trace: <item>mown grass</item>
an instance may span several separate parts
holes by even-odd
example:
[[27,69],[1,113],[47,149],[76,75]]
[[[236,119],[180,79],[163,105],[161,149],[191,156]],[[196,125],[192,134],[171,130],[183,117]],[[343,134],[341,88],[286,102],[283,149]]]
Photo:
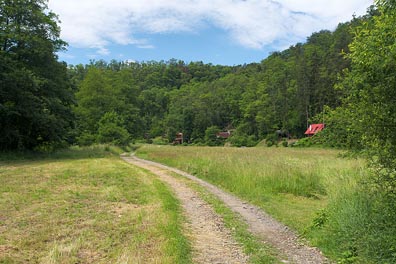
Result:
[[[349,258],[349,250],[342,247],[342,229],[336,227],[337,223],[344,223],[349,215],[344,211],[355,210],[359,202],[347,196],[358,191],[360,181],[367,177],[367,169],[364,161],[360,159],[342,158],[339,151],[322,149],[263,148],[222,148],[155,146],[146,145],[138,149],[137,156],[158,161],[185,170],[218,186],[252,203],[261,207],[281,221],[296,230],[302,235],[309,239],[312,244],[319,246],[327,255],[336,260],[344,260]],[[338,235],[329,240],[330,234],[337,231]],[[338,213],[342,209],[345,213]],[[356,221],[352,218],[349,222]],[[346,224],[341,228],[347,228]]]
[[179,204],[168,188],[153,176],[119,159],[118,154],[121,150],[103,146],[89,148],[73,149],[34,158],[34,153],[4,154],[0,162],[0,263],[191,263],[191,251],[188,241],[182,233],[181,223],[185,220],[181,217]]

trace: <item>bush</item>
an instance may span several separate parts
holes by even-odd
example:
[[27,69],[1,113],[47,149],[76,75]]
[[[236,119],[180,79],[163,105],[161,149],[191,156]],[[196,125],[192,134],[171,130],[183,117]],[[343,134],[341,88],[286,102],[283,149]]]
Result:
[[246,142],[246,147],[252,147],[256,146],[258,142],[256,136],[252,135],[250,136],[248,136]]
[[80,136],[77,137],[77,144],[80,146],[89,146],[95,143],[96,141],[96,136],[93,135],[87,132],[83,132]]
[[293,144],[293,147],[309,147],[313,145],[312,138],[310,137],[305,137],[307,138],[303,138],[299,140]]
[[221,130],[216,126],[210,126],[212,127],[208,127],[205,132],[205,143],[209,146],[218,146],[224,144],[224,140],[223,139],[218,137],[217,135]]
[[257,138],[253,135],[249,136],[245,135],[239,135],[238,133],[234,133],[227,141],[233,146],[238,147],[253,147],[257,145]]
[[315,229],[318,234],[319,245],[324,248],[328,247],[334,249],[330,254],[337,252],[333,257],[337,259],[339,263],[396,263],[396,225],[396,204],[387,197],[380,193],[374,191],[367,186],[363,187],[361,186],[354,189],[349,189],[341,190],[337,197],[331,201],[327,209],[316,217],[311,228]]
[[156,136],[153,140],[152,138],[152,144],[157,145],[165,145],[169,144],[169,143],[168,139],[161,136],[157,137]]
[[129,141],[129,134],[127,130],[123,126],[123,121],[114,111],[106,113],[99,122],[98,137],[98,141],[101,143],[110,143],[116,145],[127,145]]
[[[313,138],[313,144],[319,144],[327,147],[344,149],[359,150],[363,148],[363,147],[360,141],[360,132],[358,127],[353,122],[353,114],[347,109],[341,107],[334,109],[330,109],[329,107],[325,107],[326,121],[326,125],[325,129],[317,134]],[[312,121],[315,122],[322,122],[323,115],[322,113],[314,117]]]
[[245,136],[237,135],[236,133],[232,135],[228,140],[229,144],[230,142],[232,146],[239,147],[246,146],[246,138]]
[[278,146],[278,135],[275,133],[271,133],[266,136],[266,143],[268,147],[270,147],[274,145]]

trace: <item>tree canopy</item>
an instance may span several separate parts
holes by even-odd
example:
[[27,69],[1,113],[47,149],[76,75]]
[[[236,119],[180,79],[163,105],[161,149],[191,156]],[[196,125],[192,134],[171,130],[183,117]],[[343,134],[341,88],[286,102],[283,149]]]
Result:
[[357,30],[355,38],[350,46],[351,52],[349,56],[352,64],[351,70],[347,72],[342,84],[348,95],[344,105],[352,114],[354,128],[359,133],[361,142],[365,145],[376,168],[380,177],[380,185],[391,192],[396,196],[396,135],[395,131],[396,125],[396,35],[394,28],[396,21],[396,1],[390,0],[378,0],[377,5],[379,14],[372,19],[363,23]]
[[72,127],[73,115],[70,107],[74,102],[73,95],[67,74],[66,64],[58,62],[56,52],[65,48],[66,44],[59,37],[60,29],[57,24],[57,16],[47,10],[46,1],[40,0],[1,0],[0,5],[0,101],[0,149],[9,149],[26,148],[31,149],[44,144],[57,144],[68,139],[68,130]]

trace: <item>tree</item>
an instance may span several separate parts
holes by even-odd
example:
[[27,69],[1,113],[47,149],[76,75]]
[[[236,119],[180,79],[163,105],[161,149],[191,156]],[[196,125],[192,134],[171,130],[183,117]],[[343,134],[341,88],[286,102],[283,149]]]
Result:
[[78,101],[78,106],[74,108],[77,118],[78,139],[81,143],[85,144],[87,137],[91,141],[94,136],[98,133],[99,125],[100,121],[106,113],[113,111],[124,120],[125,128],[133,138],[138,138],[143,135],[144,127],[139,111],[139,91],[133,83],[130,72],[127,68],[115,71],[111,69],[106,69],[90,67],[84,79],[79,86],[79,91],[75,94]]
[[129,134],[124,125],[125,122],[116,112],[113,111],[105,113],[99,122],[98,135],[98,141],[101,143],[111,143],[117,145],[126,145],[129,140]]
[[396,125],[396,74],[396,32],[393,27],[396,23],[396,1],[392,0],[379,0],[376,4],[380,15],[375,16],[370,20],[365,21],[358,29],[356,36],[353,42],[350,46],[351,52],[349,56],[352,64],[352,68],[347,74],[342,84],[348,94],[347,105],[353,114],[352,119],[357,127],[360,129],[361,139],[370,152],[372,164],[377,171],[379,186],[396,197],[396,135],[395,131]]
[[66,43],[59,38],[60,30],[57,24],[57,18],[55,14],[47,10],[46,0],[1,0],[0,5],[0,126],[0,149],[10,149],[25,148],[32,149],[42,144],[58,144],[68,139],[68,131],[73,125],[73,117],[70,106],[74,103],[73,94],[67,75],[66,64],[58,62],[56,52],[65,48]]

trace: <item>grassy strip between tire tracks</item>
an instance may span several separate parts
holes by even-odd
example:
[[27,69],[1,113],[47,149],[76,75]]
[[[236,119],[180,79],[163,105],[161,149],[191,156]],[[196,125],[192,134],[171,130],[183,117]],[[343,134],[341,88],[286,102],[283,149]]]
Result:
[[249,263],[255,264],[268,263],[282,263],[278,260],[280,256],[277,250],[266,244],[249,232],[247,224],[235,213],[221,201],[212,194],[211,194],[203,187],[198,184],[175,173],[171,172],[172,175],[180,180],[185,182],[188,186],[198,192],[201,198],[211,205],[216,213],[222,218],[226,227],[231,230],[231,232],[235,240],[242,245],[244,251],[249,257]]

